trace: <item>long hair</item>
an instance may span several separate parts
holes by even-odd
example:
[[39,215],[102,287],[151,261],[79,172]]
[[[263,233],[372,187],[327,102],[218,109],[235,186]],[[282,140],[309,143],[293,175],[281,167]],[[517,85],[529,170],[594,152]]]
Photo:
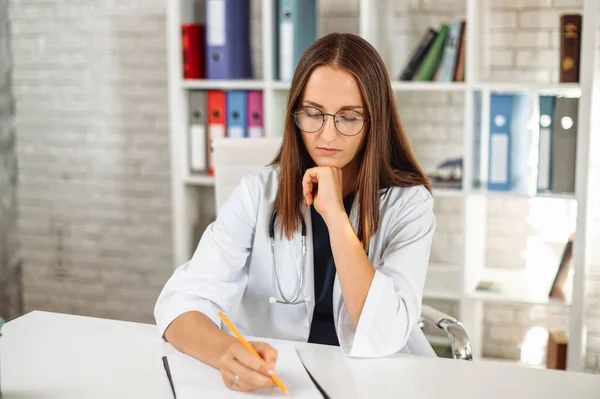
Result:
[[275,202],[275,210],[281,219],[281,234],[290,239],[301,223],[303,202],[302,179],[306,170],[315,165],[304,146],[300,131],[295,124],[292,115],[302,98],[304,88],[312,72],[320,66],[331,66],[347,71],[353,75],[357,82],[370,119],[361,148],[357,153],[359,167],[357,183],[357,195],[359,203],[359,222],[357,236],[366,250],[369,240],[377,230],[380,218],[379,211],[380,190],[396,186],[403,187],[422,185],[431,191],[429,180],[418,163],[401,123],[390,81],[383,61],[373,46],[361,37],[351,34],[332,33],[314,42],[305,52],[299,62],[292,80],[288,101],[281,149],[272,164],[278,164],[280,169],[278,190]]

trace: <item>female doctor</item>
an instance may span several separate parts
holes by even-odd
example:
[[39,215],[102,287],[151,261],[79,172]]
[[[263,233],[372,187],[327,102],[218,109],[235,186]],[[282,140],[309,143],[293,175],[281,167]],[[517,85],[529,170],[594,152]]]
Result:
[[266,343],[252,343],[264,360],[255,358],[232,336],[222,331],[218,311],[231,312],[236,309],[234,322],[242,333],[252,336],[337,345],[350,357],[377,357],[399,352],[434,355],[418,325],[423,292],[435,222],[428,180],[419,166],[400,121],[388,75],[382,60],[374,48],[365,40],[352,34],[330,34],[316,41],[304,54],[297,67],[291,84],[281,150],[272,164],[243,178],[212,224],[205,231],[190,261],[178,267],[163,289],[155,306],[156,321],[162,335],[178,349],[220,370],[224,383],[231,389],[245,391],[274,386],[268,375],[274,370],[278,352]]

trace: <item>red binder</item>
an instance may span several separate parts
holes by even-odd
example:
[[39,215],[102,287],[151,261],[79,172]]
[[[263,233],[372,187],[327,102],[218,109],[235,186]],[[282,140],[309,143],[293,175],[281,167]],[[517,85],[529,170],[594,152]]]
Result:
[[201,79],[205,78],[206,65],[205,58],[205,38],[206,30],[205,26],[197,23],[191,23],[189,24],[182,24],[182,37],[183,75],[184,79]]
[[213,154],[213,150],[212,141],[218,138],[226,137],[226,92],[222,91],[213,90],[208,92],[208,133],[207,138],[209,142],[208,145],[209,150],[208,153],[208,167],[210,175],[214,175]]

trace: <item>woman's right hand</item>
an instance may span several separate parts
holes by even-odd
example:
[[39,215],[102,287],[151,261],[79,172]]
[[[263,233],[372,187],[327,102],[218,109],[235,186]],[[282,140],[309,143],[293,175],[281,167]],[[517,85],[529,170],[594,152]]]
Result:
[[274,374],[278,352],[268,344],[263,342],[249,342],[262,358],[258,358],[249,351],[236,339],[229,346],[224,354],[220,357],[220,370],[223,381],[228,388],[238,391],[252,392],[262,388],[274,388],[276,386],[270,376]]

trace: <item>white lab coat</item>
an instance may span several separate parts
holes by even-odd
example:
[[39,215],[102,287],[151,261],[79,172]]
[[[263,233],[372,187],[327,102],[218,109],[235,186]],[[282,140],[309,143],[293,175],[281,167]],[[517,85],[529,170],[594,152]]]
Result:
[[[155,307],[155,317],[161,336],[175,318],[188,311],[200,311],[209,317],[218,327],[222,325],[217,313],[220,309],[234,317],[234,322],[244,335],[307,342],[314,308],[314,299],[298,305],[268,303],[271,296],[281,298],[276,283],[268,229],[278,185],[278,167],[266,167],[261,170],[244,177],[221,209],[217,218],[205,231],[190,261],[178,267],[163,288]],[[335,278],[333,293],[334,320],[341,349],[351,357],[378,357],[400,352],[424,355],[435,355],[418,325],[424,286],[435,224],[431,194],[422,186],[383,190],[380,197],[380,222],[378,230],[371,239],[368,257],[376,271],[357,326],[353,323],[345,307],[338,277]],[[296,233],[292,240],[279,239],[279,216],[275,225],[276,255],[283,292],[289,298],[295,291],[302,261],[301,233]],[[310,209],[304,206],[303,215],[306,225],[306,252],[303,297],[314,298],[312,231]],[[357,232],[358,208],[356,199],[350,213],[350,219]]]

